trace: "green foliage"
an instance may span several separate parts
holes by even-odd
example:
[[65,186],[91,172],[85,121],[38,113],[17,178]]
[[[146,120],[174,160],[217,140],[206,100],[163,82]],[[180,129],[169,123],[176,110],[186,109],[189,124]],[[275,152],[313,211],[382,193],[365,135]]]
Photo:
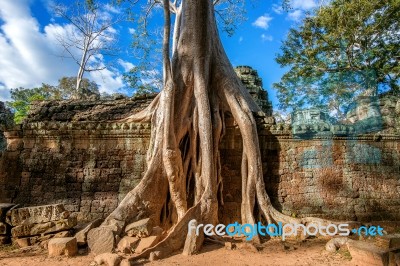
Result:
[[50,98],[51,92],[49,92],[49,85],[43,84],[42,87],[30,89],[26,89],[21,87],[20,88],[12,89],[10,90],[12,101],[7,103],[9,107],[15,110],[14,116],[14,120],[16,124],[22,123],[24,119],[28,113],[30,108],[30,104],[34,101],[41,101]]
[[347,105],[359,95],[376,95],[386,90],[391,90],[398,94],[400,71],[399,63],[400,45],[400,0],[333,0],[327,5],[316,10],[314,15],[305,18],[301,26],[291,29],[281,48],[281,54],[277,55],[276,60],[282,67],[290,68],[283,76],[280,82],[274,84],[280,102],[280,106],[283,110],[300,108],[309,105],[336,112],[339,118],[343,118]]
[[31,103],[35,101],[54,100],[65,100],[73,98],[78,99],[87,97],[93,95],[100,96],[97,84],[85,78],[81,81],[81,91],[78,95],[75,89],[76,85],[76,77],[64,77],[59,80],[59,84],[55,87],[44,83],[41,87],[31,88],[18,88],[10,90],[12,101],[7,103],[8,106],[14,110],[14,119],[15,123],[22,123],[29,111]]
[[98,87],[96,83],[86,78],[83,78],[80,84],[80,88],[78,93],[76,90],[76,77],[62,77],[59,81],[59,85],[58,85],[53,97],[55,99],[63,99],[78,98],[78,99],[82,98],[86,98],[92,95],[100,95]]

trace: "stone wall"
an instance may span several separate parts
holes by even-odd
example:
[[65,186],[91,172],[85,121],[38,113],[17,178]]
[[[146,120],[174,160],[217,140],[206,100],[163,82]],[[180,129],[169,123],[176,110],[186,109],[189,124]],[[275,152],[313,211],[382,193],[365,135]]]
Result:
[[[296,138],[289,127],[272,126],[272,128],[259,131],[260,143],[263,160],[264,179],[274,206],[285,214],[297,217],[309,215],[340,220],[375,221],[383,220],[396,221],[400,220],[400,137],[393,135],[383,135],[378,139],[372,135],[339,137],[341,136],[318,137],[307,139]],[[240,175],[241,155],[241,138],[237,129],[230,128],[221,148],[221,153],[223,158],[224,188],[226,192],[224,199],[228,212],[225,223],[233,222],[240,217],[241,179]]]
[[0,162],[0,202],[11,202],[20,204],[24,206],[63,203],[66,209],[76,214],[79,220],[90,220],[101,217],[112,211],[127,192],[140,182],[145,166],[145,156],[149,140],[150,128],[149,124],[121,123],[81,122],[70,123],[50,122],[33,122],[6,132],[8,143],[8,148]]
[[[24,206],[62,203],[82,221],[105,216],[113,210],[128,191],[139,183],[145,168],[145,156],[149,142],[150,124],[95,122],[49,122],[31,122],[6,132],[8,146],[0,160],[0,201],[18,203]],[[377,220],[400,220],[400,137],[393,135],[382,135],[378,138],[373,135],[346,137],[334,135],[301,139],[292,134],[290,127],[262,125],[259,132],[263,161],[264,177],[274,205],[284,213],[295,216],[309,215],[339,219],[364,221]],[[220,211],[221,222],[227,223],[240,220],[241,182],[240,172],[242,143],[238,129],[229,127],[221,145],[222,169],[224,180],[224,206]]]
[[[6,129],[7,149],[0,152],[0,202],[16,203],[26,206],[63,203],[80,221],[103,217],[112,211],[122,199],[140,180],[145,170],[145,157],[149,143],[150,125],[145,123],[125,123],[120,120],[146,107],[155,96],[96,101],[58,101],[36,103],[24,124]],[[399,111],[397,99],[391,98],[380,103],[380,112],[383,116],[371,116],[367,106],[354,114],[353,124],[331,124],[318,110],[306,110],[294,118],[292,125],[273,125],[273,119],[263,114],[255,114],[258,125],[265,181],[274,206],[288,215],[297,216],[310,215],[335,219],[367,221],[376,220],[400,220],[400,131],[396,118],[393,123],[386,119],[385,110],[391,114]],[[221,144],[222,170],[224,185],[224,205],[220,210],[221,223],[240,221],[241,183],[240,171],[242,146],[240,134],[231,117],[227,116],[225,121],[229,126]],[[359,117],[358,113],[369,114]]]

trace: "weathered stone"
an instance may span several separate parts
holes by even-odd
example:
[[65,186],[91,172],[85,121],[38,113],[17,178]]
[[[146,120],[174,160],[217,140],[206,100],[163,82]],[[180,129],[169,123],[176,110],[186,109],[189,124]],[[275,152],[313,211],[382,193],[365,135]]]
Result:
[[112,266],[119,266],[122,259],[122,257],[117,254],[109,253],[102,253],[104,254],[97,255],[94,259],[94,260],[97,265]]
[[341,247],[345,245],[350,241],[351,241],[349,238],[345,237],[335,237],[328,241],[325,247],[325,249],[329,252],[333,253],[335,252]]
[[382,248],[387,249],[400,249],[400,234],[392,234],[388,235],[378,236],[375,238],[375,245]]
[[28,237],[24,238],[19,238],[15,239],[15,241],[20,248],[26,247],[31,245],[31,239]]
[[352,258],[352,263],[359,265],[387,265],[389,261],[389,254],[388,250],[380,248],[370,243],[362,241],[348,241],[347,246]]
[[53,221],[63,220],[69,217],[69,212],[65,210],[64,205],[62,204],[55,204],[53,205],[49,205],[20,208],[11,210],[7,215],[9,216],[9,223],[13,226],[33,224],[45,223]]
[[90,230],[97,227],[102,223],[103,219],[100,219],[100,218],[91,222],[84,228],[77,233],[76,234],[75,236],[77,240],[78,246],[83,246],[87,244],[87,235]]
[[104,227],[100,227],[92,229],[88,232],[87,238],[87,241],[90,251],[96,254],[109,253],[113,252],[115,243],[114,233],[113,232],[110,228]]
[[77,245],[76,238],[72,237],[68,237],[66,238],[52,238],[48,243],[48,248],[49,256],[62,256],[60,255],[72,256],[76,255],[78,251]]
[[160,237],[158,236],[148,236],[150,237],[142,238],[141,238],[139,243],[135,250],[135,253],[140,253],[144,251],[146,249],[153,246],[159,242]]
[[145,237],[150,236],[152,232],[153,227],[153,223],[152,219],[148,218],[144,219],[143,219],[130,224],[126,226],[125,231],[128,236],[132,236]]
[[11,231],[12,236],[15,237],[33,236],[36,235],[49,233],[56,232],[69,229],[76,225],[77,222],[75,217],[69,217],[69,218],[56,221],[53,221],[37,224],[20,225],[12,228]]
[[54,236],[54,238],[60,238],[71,237],[71,235],[70,231],[63,231],[56,233]]
[[117,247],[118,251],[128,254],[133,252],[138,244],[140,239],[136,237],[125,236],[119,241]]

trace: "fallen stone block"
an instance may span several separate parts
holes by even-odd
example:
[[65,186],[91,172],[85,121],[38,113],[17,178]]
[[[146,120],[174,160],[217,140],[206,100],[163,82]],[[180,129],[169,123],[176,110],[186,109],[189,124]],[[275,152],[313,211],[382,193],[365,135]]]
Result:
[[68,217],[70,218],[60,220],[47,222],[45,223],[33,224],[21,225],[14,227],[11,229],[11,233],[13,237],[18,237],[33,236],[37,235],[50,233],[62,231],[70,229],[76,225],[77,221],[75,217]]
[[335,237],[328,241],[325,247],[325,249],[329,252],[335,252],[341,247],[345,245],[350,241],[353,241],[346,237]]
[[377,236],[375,239],[375,245],[382,248],[387,249],[399,248],[400,250],[400,234],[391,234],[389,235]]
[[139,243],[135,250],[135,253],[140,253],[144,251],[144,250],[153,246],[158,243],[158,242],[160,238],[159,236],[148,236],[150,237],[142,238],[141,238]]
[[54,238],[60,238],[71,237],[71,235],[70,231],[63,231],[56,233],[54,236]]
[[66,238],[53,238],[48,242],[48,246],[49,256],[62,256],[60,255],[72,256],[76,255],[78,251],[77,245],[76,238],[72,237],[68,237]]
[[119,241],[117,247],[118,251],[128,254],[133,252],[138,244],[140,240],[139,238],[135,237],[125,236]]
[[65,210],[64,205],[62,204],[55,204],[53,205],[49,205],[29,207],[13,209],[7,213],[7,223],[14,226],[45,223],[53,221],[64,220],[69,217],[69,212]]
[[388,250],[378,247],[373,244],[362,241],[350,241],[346,243],[352,258],[352,263],[359,265],[388,265],[389,259],[389,254]]
[[143,219],[130,224],[125,228],[125,233],[129,236],[146,237],[150,236],[152,232],[153,226],[154,223],[153,223],[152,219],[148,218],[144,219]]
[[96,254],[109,253],[113,252],[114,248],[115,242],[114,234],[111,228],[105,227],[99,227],[91,230],[89,232],[87,236],[87,241],[90,251]]
[[20,248],[23,248],[31,245],[31,239],[28,237],[24,238],[17,238],[14,240]]
[[87,244],[87,235],[90,230],[99,226],[100,226],[103,220],[104,219],[97,219],[91,222],[85,227],[77,233],[76,234],[75,236],[77,240],[78,246],[83,246]]
[[122,257],[117,254],[109,253],[102,253],[104,254],[97,255],[94,259],[94,260],[97,265],[112,266],[119,266],[122,259]]

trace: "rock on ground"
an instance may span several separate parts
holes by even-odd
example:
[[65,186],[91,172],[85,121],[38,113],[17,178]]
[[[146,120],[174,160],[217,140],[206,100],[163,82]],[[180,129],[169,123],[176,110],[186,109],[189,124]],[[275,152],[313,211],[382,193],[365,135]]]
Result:
[[94,262],[98,265],[111,266],[119,266],[122,259],[118,254],[108,253],[105,253],[98,255],[94,258]]
[[62,256],[60,255],[72,256],[76,255],[78,251],[76,238],[72,237],[68,237],[66,238],[55,238],[51,239],[48,243],[48,246],[49,256]]
[[76,234],[75,236],[77,240],[78,246],[83,246],[87,244],[87,238],[88,232],[92,229],[97,227],[100,226],[103,220],[104,219],[96,219],[88,224],[88,225],[77,233]]
[[90,251],[96,254],[109,253],[113,252],[115,243],[114,233],[113,232],[110,228],[106,227],[99,227],[93,229],[89,231],[87,237],[87,241]]
[[352,258],[352,262],[356,265],[388,265],[389,259],[389,252],[386,250],[378,247],[373,244],[362,241],[348,241],[347,246]]
[[146,249],[153,246],[159,242],[160,236],[148,236],[150,237],[142,238],[141,238],[139,243],[135,250],[135,253],[140,253],[144,251]]
[[144,219],[143,219],[130,224],[126,226],[125,231],[128,236],[132,236],[145,237],[149,236],[152,232],[153,226],[154,223],[152,219],[148,218]]
[[136,237],[124,236],[119,242],[117,246],[118,251],[128,254],[133,252],[138,244],[140,240],[140,239]]

